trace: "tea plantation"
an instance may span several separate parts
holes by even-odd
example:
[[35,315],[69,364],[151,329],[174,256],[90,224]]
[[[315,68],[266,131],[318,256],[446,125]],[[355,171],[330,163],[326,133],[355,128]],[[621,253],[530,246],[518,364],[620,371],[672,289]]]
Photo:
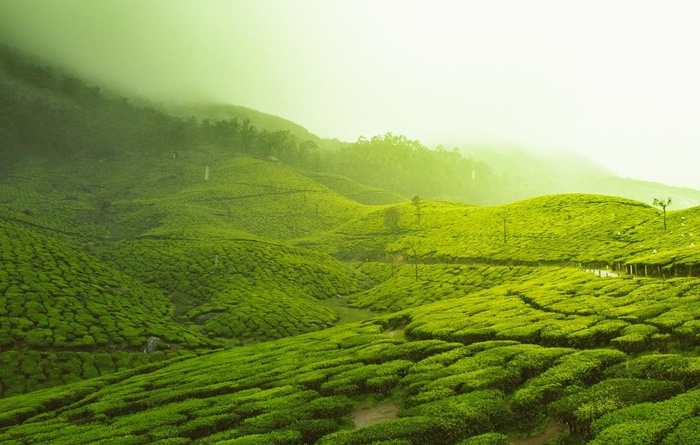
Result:
[[[140,368],[20,396],[1,399],[0,438],[7,443],[317,443],[326,444],[403,443],[477,443],[490,437],[506,443],[505,438],[526,434],[549,417],[567,425],[572,435],[566,440],[596,443],[688,443],[700,404],[695,387],[700,381],[700,363],[692,352],[697,342],[658,323],[659,316],[673,312],[698,296],[685,279],[668,283],[666,296],[676,302],[657,316],[624,317],[617,308],[598,316],[576,315],[552,302],[526,303],[518,294],[505,292],[500,298],[484,291],[318,332],[223,351],[150,368]],[[577,278],[558,285],[567,269],[543,271],[541,278],[522,281],[520,292],[537,289],[543,294],[569,294],[573,300],[589,298],[625,298],[614,290],[631,289],[638,295],[625,300],[630,309],[643,305],[644,295],[659,286],[654,280],[601,279],[590,274],[572,272]],[[397,417],[355,430],[350,417],[361,400],[396,400],[400,407]],[[646,326],[650,344],[641,355],[614,341]],[[403,338],[392,335],[396,329],[406,329]],[[542,290],[547,277],[552,285]],[[538,328],[525,332],[533,323]]]
[[[695,444],[700,413],[700,267],[693,240],[700,229],[698,209],[669,212],[666,232],[659,211],[646,204],[613,197],[585,195],[548,196],[496,207],[406,199],[331,175],[305,172],[276,162],[230,155],[202,146],[193,152],[135,160],[126,155],[91,162],[68,156],[63,162],[26,158],[0,184],[0,442],[11,444],[196,444],[504,444],[530,437],[559,444]],[[366,410],[385,405],[394,409],[359,428],[354,420]],[[564,432],[551,437],[542,434],[549,424]],[[586,268],[620,275],[602,277]]]

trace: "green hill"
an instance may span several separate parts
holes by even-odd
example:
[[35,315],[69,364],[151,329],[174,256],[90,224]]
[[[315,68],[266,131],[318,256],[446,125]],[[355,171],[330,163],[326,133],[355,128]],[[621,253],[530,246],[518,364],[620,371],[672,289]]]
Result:
[[[0,121],[3,162],[0,186],[0,442],[11,444],[361,444],[404,445],[443,443],[447,445],[502,444],[555,431],[554,443],[675,445],[698,442],[700,315],[699,259],[693,241],[700,228],[700,210],[669,210],[665,230],[661,211],[645,203],[611,196],[584,194],[547,195],[492,207],[427,199],[420,186],[450,197],[439,175],[461,181],[468,193],[487,195],[498,173],[482,162],[442,150],[436,156],[416,142],[390,135],[343,148],[326,157],[289,129],[257,128],[241,117],[211,116],[208,121],[178,117],[102,92],[52,68],[39,68],[6,51],[1,58],[0,101],[9,119]],[[401,190],[371,182],[391,169],[398,175],[384,179]],[[354,161],[326,170],[320,168],[332,157]],[[421,165],[426,169],[417,177],[405,165]],[[440,170],[452,160],[458,168]]]
[[[698,296],[695,280],[680,279],[672,281],[603,279],[570,269],[544,269],[515,288],[482,292],[405,311],[396,315],[301,336],[188,359],[150,372],[122,373],[58,388],[0,400],[0,437],[8,443],[98,443],[117,440],[126,443],[320,443],[367,444],[384,440],[399,443],[431,443],[437,438],[446,443],[467,443],[483,435],[504,438],[548,416],[568,423],[572,433],[583,438],[596,438],[596,443],[621,443],[621,428],[642,428],[654,437],[695,437],[689,426],[700,400],[691,388],[700,383],[696,357],[683,354],[697,342],[692,329],[679,326],[672,321],[692,311]],[[399,417],[353,430],[351,419],[362,400],[395,400]],[[639,416],[650,416],[664,411],[663,424],[640,423]],[[657,292],[655,309],[649,310],[648,297]],[[405,324],[404,336],[392,335]],[[595,410],[584,408],[595,402]],[[634,443],[656,443],[648,439]],[[651,351],[637,356],[636,351]]]
[[397,203],[407,201],[408,199],[398,194],[381,189],[363,185],[345,177],[326,173],[308,172],[303,172],[307,177],[323,185],[345,197],[361,204],[372,205],[379,205]]
[[[652,228],[661,220],[657,211],[645,204],[620,198],[592,195],[551,195],[501,206],[481,207],[446,202],[420,201],[420,222],[416,205],[411,203],[385,206],[327,233],[320,233],[299,241],[299,245],[316,246],[341,257],[354,255],[358,258],[370,257],[397,261],[406,260],[454,262],[478,262],[498,264],[551,264],[598,263],[612,265],[620,262],[644,241],[663,236],[663,231]],[[387,212],[394,212],[398,215],[395,230],[387,221]],[[348,252],[348,246],[353,246],[354,250]]]
[[[3,364],[0,380],[0,396],[22,393],[109,373],[180,355],[178,350],[193,351],[212,348],[219,344],[171,320],[171,301],[160,291],[114,269],[61,241],[51,234],[14,222],[0,220],[0,334],[0,360]],[[147,355],[143,353],[150,337],[159,337],[162,352]]]

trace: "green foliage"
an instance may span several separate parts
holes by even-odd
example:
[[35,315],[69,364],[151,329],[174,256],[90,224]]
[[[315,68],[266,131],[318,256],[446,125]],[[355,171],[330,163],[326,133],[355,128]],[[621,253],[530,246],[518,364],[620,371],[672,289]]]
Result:
[[442,430],[441,436],[449,442],[454,442],[465,437],[496,430],[506,424],[509,416],[509,412],[503,394],[496,390],[482,390],[447,398],[418,406],[405,411],[403,416],[420,416],[437,419]]
[[[35,68],[2,52],[0,100],[9,119],[0,122],[5,150],[0,177],[0,442],[24,444],[149,443],[488,444],[507,443],[506,433],[541,427],[549,415],[567,423],[575,435],[596,444],[695,443],[699,405],[696,387],[700,384],[700,281],[700,254],[691,246],[700,226],[698,208],[668,213],[669,232],[659,233],[657,211],[644,204],[614,197],[587,195],[547,196],[492,208],[426,200],[415,195],[451,196],[445,183],[462,183],[464,196],[486,197],[491,176],[485,165],[454,152],[428,150],[416,141],[389,134],[352,144],[335,153],[320,153],[315,141],[299,139],[300,129],[257,129],[242,117],[184,119],[102,96],[99,90],[47,68]],[[357,400],[390,401],[400,416],[352,430]],[[314,168],[333,162],[335,170],[368,185],[332,174],[296,170],[293,165]],[[601,278],[583,268],[626,271],[623,278]],[[338,324],[340,307],[354,312],[355,322]],[[142,353],[151,335],[164,340],[151,354]],[[388,186],[414,201],[373,187]]]
[[382,205],[393,204],[406,201],[406,198],[396,193],[390,192],[380,188],[370,187],[351,180],[346,177],[326,173],[312,172],[304,172],[306,176],[347,198],[362,204],[369,205]]
[[598,444],[619,443],[658,443],[666,434],[674,429],[679,423],[696,415],[700,407],[700,391],[693,390],[664,401],[655,403],[642,403],[618,410],[605,415],[593,423],[592,428],[597,438],[590,443]]
[[415,416],[390,420],[377,424],[368,426],[355,430],[344,430],[326,436],[316,443],[320,445],[359,445],[379,443],[385,442],[389,444],[400,443],[408,443],[420,445],[426,445],[444,440],[444,428],[439,419]]
[[676,427],[662,442],[663,445],[688,445],[700,442],[700,418],[694,417],[680,422]]
[[357,289],[357,276],[338,262],[321,254],[303,251],[277,244],[255,241],[200,242],[196,244],[178,240],[140,240],[134,242],[122,243],[113,251],[114,265],[124,271],[156,285],[166,293],[188,295],[190,299],[183,302],[178,312],[189,321],[202,326],[202,331],[212,337],[245,340],[262,340],[287,336],[320,329],[331,325],[338,319],[334,313],[317,302],[330,296],[349,294]]
[[[414,196],[417,190],[423,190],[425,195],[433,197],[458,199],[468,202],[484,202],[484,187],[490,187],[494,178],[486,165],[464,157],[457,150],[449,151],[442,149],[430,150],[417,141],[410,140],[403,136],[388,133],[382,136],[374,136],[369,139],[363,138],[339,151],[325,154],[329,160],[326,168],[334,173],[349,177],[370,186],[392,191],[404,196]],[[472,180],[472,174],[478,175],[479,181]]]
[[510,443],[507,435],[500,433],[486,433],[482,434],[468,438],[458,443],[458,445],[507,445]]
[[606,374],[611,377],[628,377],[640,379],[649,379],[672,380],[682,382],[688,389],[700,384],[700,358],[696,357],[688,357],[677,354],[649,354],[633,358],[607,369]]
[[594,350],[577,352],[564,356],[556,361],[554,365],[541,374],[529,380],[514,393],[511,402],[513,411],[519,413],[523,421],[532,421],[542,414],[547,405],[563,396],[568,388],[593,384],[601,379],[604,369],[625,359],[625,354],[612,350],[600,349]]
[[568,425],[571,432],[579,434],[588,440],[592,438],[591,423],[603,415],[634,404],[645,402],[653,402],[663,400],[682,392],[684,388],[682,384],[670,381],[631,379],[608,379],[579,392],[566,396],[550,405],[550,412],[562,422]]

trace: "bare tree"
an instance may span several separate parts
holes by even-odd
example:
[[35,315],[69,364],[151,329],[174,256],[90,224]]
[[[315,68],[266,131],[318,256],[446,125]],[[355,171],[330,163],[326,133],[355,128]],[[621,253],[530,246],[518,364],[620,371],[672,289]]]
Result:
[[667,229],[666,214],[666,207],[672,203],[672,201],[670,197],[665,200],[656,198],[653,201],[653,205],[661,208],[663,213],[663,223],[664,231],[668,230]]

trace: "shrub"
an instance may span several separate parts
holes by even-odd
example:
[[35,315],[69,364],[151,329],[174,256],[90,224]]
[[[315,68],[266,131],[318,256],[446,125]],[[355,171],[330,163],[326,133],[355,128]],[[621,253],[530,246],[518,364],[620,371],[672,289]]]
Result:
[[300,442],[302,437],[300,431],[290,430],[289,430],[271,432],[266,434],[250,435],[234,439],[216,442],[221,445],[298,445]]
[[336,418],[340,418],[349,414],[357,403],[353,400],[345,396],[330,396],[328,397],[322,397],[314,399],[304,406],[304,409],[308,411],[312,416],[314,418],[328,418],[332,419]]
[[695,417],[684,421],[677,425],[675,429],[666,437],[662,443],[662,445],[688,445],[700,443],[700,418]]
[[655,422],[651,421],[625,423],[611,426],[598,435],[593,441],[589,442],[589,445],[652,445],[657,443],[667,430],[668,426],[662,423]]
[[[592,425],[592,430],[596,435],[596,441],[591,443],[611,443],[616,438],[627,441],[625,433],[630,434],[632,438],[636,434],[643,434],[644,440],[652,439],[658,441],[678,423],[693,416],[700,411],[700,390],[693,390],[664,401],[655,403],[643,403],[634,405],[611,412],[594,421]],[[652,442],[638,442],[642,443],[654,443]],[[640,432],[634,432],[635,428]]]
[[458,443],[457,445],[506,445],[510,444],[508,436],[504,434],[500,433],[487,433],[475,436],[466,439]]
[[643,402],[658,401],[669,398],[683,391],[683,386],[677,382],[652,380],[628,379],[609,379],[582,391],[565,397],[555,402],[550,405],[550,412],[561,421],[569,426],[570,432],[579,434],[588,439],[592,438],[591,425],[593,421],[605,414],[623,407]]
[[449,441],[455,441],[471,435],[479,434],[498,429],[507,423],[508,417],[508,410],[502,392],[494,390],[483,390],[428,403],[406,410],[404,415],[411,416],[423,416],[438,419],[443,430],[443,436]]
[[372,444],[377,442],[397,440],[404,440],[414,445],[430,445],[445,441],[444,429],[439,420],[427,417],[406,417],[386,421],[353,430],[342,430],[325,436],[318,441],[316,445],[357,445]]
[[313,418],[309,419],[300,419],[294,424],[294,428],[300,431],[302,438],[302,443],[314,443],[322,437],[338,430],[339,426],[338,422],[334,420],[322,418]]

